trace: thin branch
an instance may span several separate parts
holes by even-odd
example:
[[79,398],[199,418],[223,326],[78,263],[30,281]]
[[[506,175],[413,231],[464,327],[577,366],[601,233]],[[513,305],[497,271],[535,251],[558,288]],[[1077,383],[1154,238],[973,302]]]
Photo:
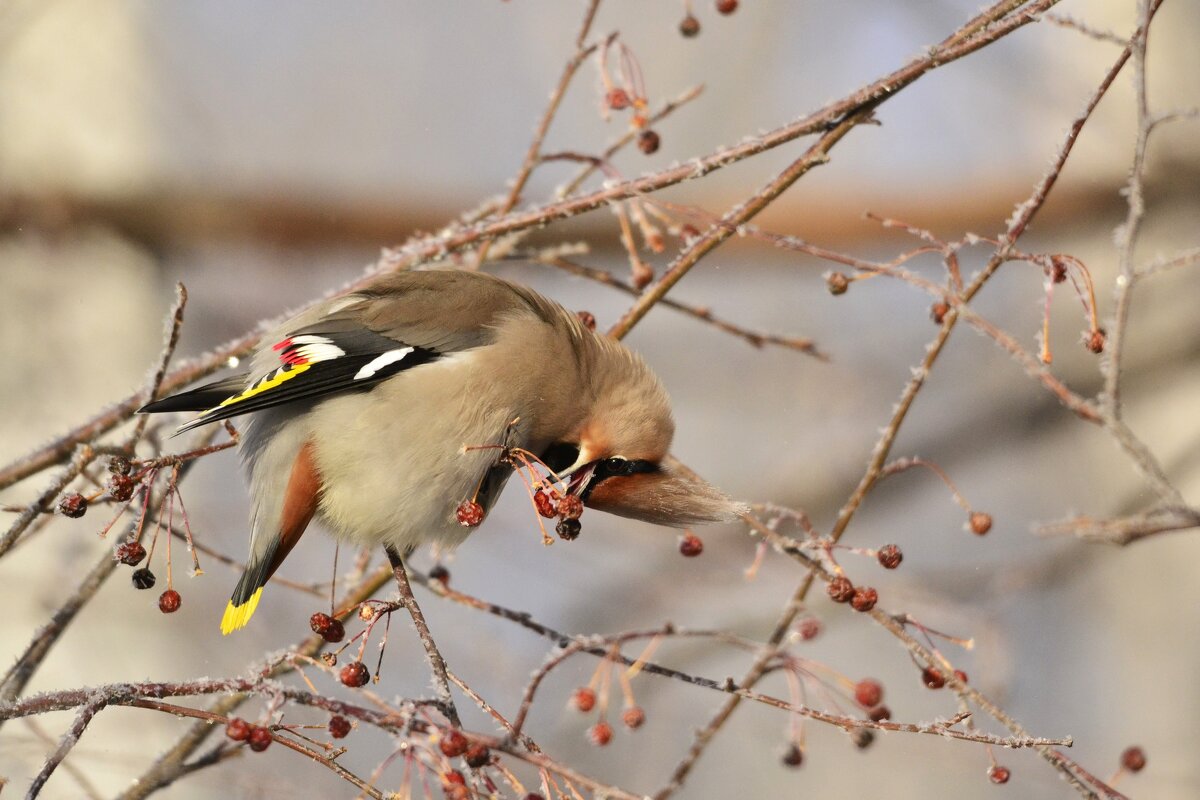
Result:
[[[753,331],[715,316],[709,309],[687,304],[667,296],[660,301],[661,305],[677,310],[738,338],[757,348],[767,345],[774,345],[802,352],[823,361],[828,361],[828,356],[819,350],[812,339],[784,336],[767,332]],[[613,288],[636,298],[641,293],[631,285],[606,271],[584,265],[561,256],[534,253],[527,256],[513,254],[513,258],[535,262],[560,269],[571,274],[586,278]]]
[[393,547],[389,546],[385,548],[400,594],[400,601],[411,617],[425,651],[433,673],[435,689],[438,698],[444,706],[449,720],[454,727],[461,727],[461,722],[450,691],[450,682],[445,661],[433,638],[423,613],[415,599],[401,555]]
[[4,556],[17,542],[20,537],[35,519],[48,508],[53,501],[71,482],[77,478],[96,456],[95,450],[89,444],[78,444],[72,462],[57,474],[37,497],[20,513],[0,539],[0,557]]
[[1194,248],[1182,252],[1172,257],[1157,259],[1148,263],[1136,271],[1136,277],[1139,279],[1171,270],[1200,264],[1200,248]]
[[1189,530],[1200,526],[1200,509],[1185,508],[1181,509],[1158,509],[1122,517],[1107,519],[1094,519],[1084,516],[1075,517],[1062,522],[1042,524],[1035,531],[1041,535],[1063,536],[1068,535],[1090,541],[1124,546],[1161,533]]
[[735,233],[738,227],[748,222],[794,183],[814,167],[827,162],[829,151],[852,129],[867,119],[881,98],[872,103],[864,104],[861,109],[835,125],[801,156],[755,194],[731,210],[716,224],[691,241],[671,263],[656,282],[647,288],[608,332],[615,339],[622,339],[666,294],[701,259]]
[[[496,213],[506,214],[516,206],[531,174],[539,162],[541,148],[553,120],[572,80],[581,65],[596,48],[595,44],[586,47],[585,43],[591,28],[601,0],[589,0],[585,15],[575,40],[575,53],[567,62],[538,124],[520,169],[505,200]],[[492,240],[485,240],[476,251],[474,264],[476,269],[485,262]]]
[[47,759],[42,768],[34,779],[26,795],[26,800],[35,800],[51,775],[75,745],[96,713],[107,705],[107,699],[101,695],[91,697],[80,709],[71,725],[61,738],[58,747]]

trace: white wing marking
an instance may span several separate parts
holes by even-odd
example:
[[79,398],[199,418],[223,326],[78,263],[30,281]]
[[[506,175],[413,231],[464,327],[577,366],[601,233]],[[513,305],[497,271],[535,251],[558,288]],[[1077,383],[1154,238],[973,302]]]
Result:
[[369,378],[381,369],[402,360],[409,354],[413,352],[414,347],[405,347],[398,349],[389,351],[384,353],[363,366],[354,376],[353,380],[359,380]]

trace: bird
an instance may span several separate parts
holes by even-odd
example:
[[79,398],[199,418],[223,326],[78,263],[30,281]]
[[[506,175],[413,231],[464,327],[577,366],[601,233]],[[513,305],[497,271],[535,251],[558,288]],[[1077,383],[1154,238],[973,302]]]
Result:
[[199,412],[176,433],[246,414],[237,445],[252,493],[249,556],[220,623],[223,635],[243,627],[255,612],[265,586],[316,516],[338,539],[362,546],[384,545],[394,562],[423,543],[454,549],[472,532],[457,512],[465,501],[487,515],[514,469],[505,453],[524,452],[546,465],[563,496],[573,495],[588,508],[671,527],[734,521],[748,509],[668,457],[675,429],[668,394],[644,360],[617,340],[592,329],[576,313],[525,286],[485,273],[448,269],[384,273],[352,292],[325,300],[293,316],[261,340],[246,372],[151,402],[140,413]]

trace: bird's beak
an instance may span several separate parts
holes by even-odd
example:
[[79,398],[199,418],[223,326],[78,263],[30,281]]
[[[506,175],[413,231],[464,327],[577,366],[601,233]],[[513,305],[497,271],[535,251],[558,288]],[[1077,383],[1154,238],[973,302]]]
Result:
[[582,496],[587,507],[613,514],[670,527],[684,527],[709,523],[732,522],[749,511],[748,507],[731,499],[717,488],[692,474],[686,474],[668,463],[663,463],[657,471],[604,478],[594,481],[595,464],[585,465],[571,475],[570,490]]

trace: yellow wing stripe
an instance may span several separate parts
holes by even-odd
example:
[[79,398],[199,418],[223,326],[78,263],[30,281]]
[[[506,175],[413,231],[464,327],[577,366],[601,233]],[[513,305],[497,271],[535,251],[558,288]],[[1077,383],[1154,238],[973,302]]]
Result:
[[245,626],[253,615],[259,602],[263,590],[261,586],[244,604],[235,606],[231,600],[227,605],[221,623],[222,634],[226,635]]
[[278,370],[268,378],[248,388],[241,393],[230,397],[226,399],[213,409],[206,413],[211,413],[216,410],[248,399],[275,388],[294,377],[308,370],[312,366],[309,364],[298,364],[293,366],[288,370]]

